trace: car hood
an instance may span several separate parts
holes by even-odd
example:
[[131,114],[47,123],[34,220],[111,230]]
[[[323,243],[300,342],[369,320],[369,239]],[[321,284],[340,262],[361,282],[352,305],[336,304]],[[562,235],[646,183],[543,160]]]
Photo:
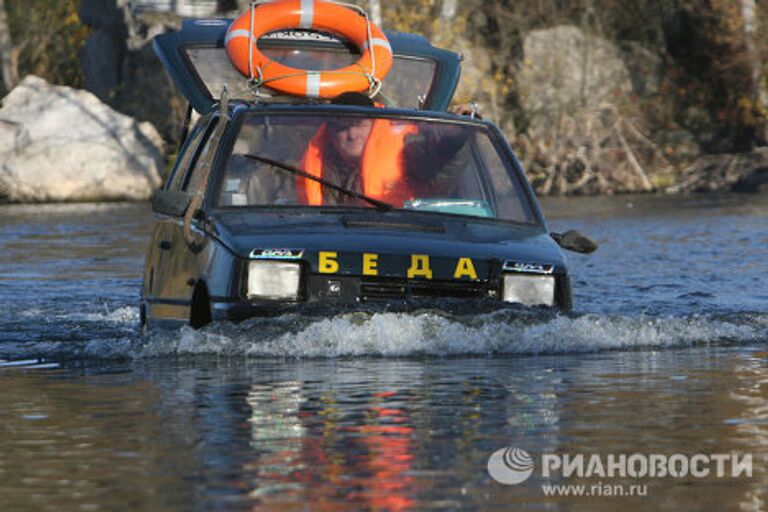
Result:
[[220,241],[240,257],[249,258],[257,251],[277,249],[292,249],[309,255],[324,251],[340,254],[356,254],[371,253],[395,256],[427,255],[432,258],[468,258],[485,261],[494,260],[553,265],[556,272],[565,272],[566,260],[561,250],[542,226],[516,224],[483,220],[461,219],[451,216],[407,212],[323,213],[309,213],[305,214],[245,211],[220,211],[212,216],[212,224]]

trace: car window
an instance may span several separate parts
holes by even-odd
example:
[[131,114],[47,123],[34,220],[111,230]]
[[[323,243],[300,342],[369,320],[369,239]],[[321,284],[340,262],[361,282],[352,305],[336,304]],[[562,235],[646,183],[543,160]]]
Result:
[[199,186],[203,174],[201,171],[204,163],[209,163],[212,156],[211,152],[215,151],[218,141],[211,136],[218,121],[218,118],[214,118],[209,124],[205,132],[205,137],[198,145],[198,149],[195,154],[189,170],[185,175],[182,186],[182,191],[195,191]]
[[[477,140],[478,149],[483,155],[484,165],[491,183],[498,215],[503,218],[518,219],[526,218],[531,209],[528,202],[520,180],[513,178],[508,169],[493,146],[491,139],[480,136]],[[530,221],[534,220],[531,216]]]
[[334,114],[330,115],[250,115],[245,118],[217,189],[217,207],[263,206],[372,207],[371,203],[257,159],[265,158],[280,162],[358,194],[363,194],[401,209],[500,219],[535,224],[537,220],[511,159],[500,152],[489,129],[483,125],[449,121]]
[[180,191],[185,176],[196,153],[201,140],[207,131],[205,123],[197,126],[182,149],[166,190],[175,191]]

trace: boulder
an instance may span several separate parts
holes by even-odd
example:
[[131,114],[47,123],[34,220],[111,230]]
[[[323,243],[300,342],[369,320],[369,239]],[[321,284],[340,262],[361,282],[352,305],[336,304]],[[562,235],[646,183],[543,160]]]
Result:
[[0,189],[1,199],[19,202],[114,200],[144,200],[160,185],[163,166],[162,138],[150,123],[140,123],[111,109],[90,92],[50,84],[38,77],[28,76],[4,99],[0,114]]
[[523,46],[524,58],[518,78],[522,107],[534,126],[545,131],[556,127],[562,115],[572,115],[579,112],[600,110],[606,103],[615,104],[623,96],[633,91],[629,72],[622,58],[620,50],[605,39],[586,33],[574,26],[558,26],[532,31],[526,35]]

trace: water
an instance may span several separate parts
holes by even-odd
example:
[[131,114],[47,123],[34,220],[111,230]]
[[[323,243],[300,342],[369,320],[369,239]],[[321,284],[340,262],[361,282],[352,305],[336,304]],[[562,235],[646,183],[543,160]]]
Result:
[[[598,239],[602,248],[591,257],[572,255],[576,308],[573,314],[507,311],[452,315],[439,312],[346,314],[331,318],[288,317],[139,337],[136,303],[151,214],[145,205],[0,206],[0,510],[410,510],[491,509],[765,510],[768,490],[768,196],[708,196],[691,198],[634,198],[550,200],[543,204],[553,229],[578,228]],[[524,449],[537,459],[543,454],[753,454],[753,476],[736,478],[543,478],[539,469],[523,484],[508,487],[492,480],[485,469],[490,454],[509,445]],[[647,485],[646,497],[544,497],[543,483]]]

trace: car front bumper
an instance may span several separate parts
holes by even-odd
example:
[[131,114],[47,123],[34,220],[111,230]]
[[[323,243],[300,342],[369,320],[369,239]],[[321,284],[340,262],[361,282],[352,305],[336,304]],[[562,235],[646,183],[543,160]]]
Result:
[[[211,305],[213,320],[241,321],[253,317],[268,317],[291,313],[312,314],[326,316],[345,311],[410,311],[425,308],[432,308],[463,313],[493,308],[499,308],[511,305],[501,300],[501,283],[495,280],[485,282],[473,281],[436,281],[383,278],[372,279],[349,276],[331,276],[309,275],[304,283],[301,301],[291,302],[220,298],[214,298]],[[570,279],[566,274],[556,274],[555,308],[569,311],[572,306],[572,295]]]

